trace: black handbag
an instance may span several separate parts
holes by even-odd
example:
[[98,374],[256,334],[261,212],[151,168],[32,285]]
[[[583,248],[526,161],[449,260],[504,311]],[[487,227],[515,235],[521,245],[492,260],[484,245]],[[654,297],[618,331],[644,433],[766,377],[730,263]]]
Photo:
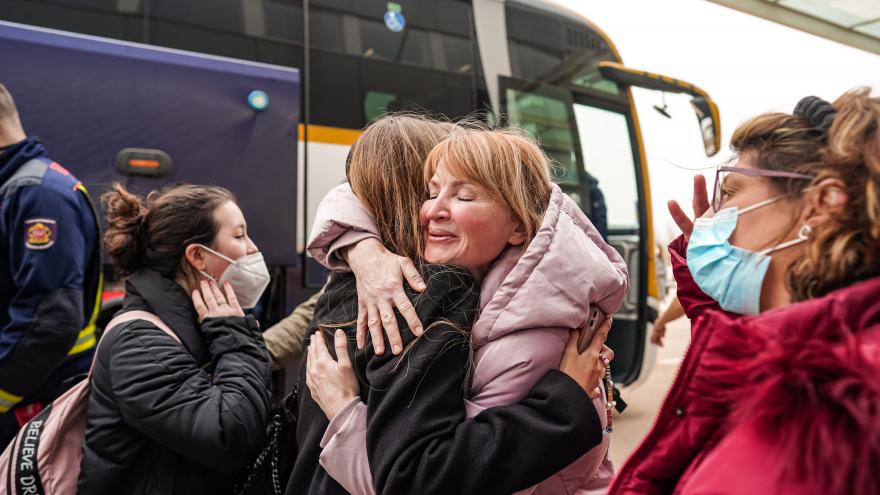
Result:
[[283,399],[278,407],[274,412],[267,430],[267,438],[266,443],[253,463],[242,471],[241,476],[242,481],[236,485],[234,492],[237,495],[282,495],[296,459],[298,449],[296,436],[297,413],[298,409],[297,390],[296,388]]

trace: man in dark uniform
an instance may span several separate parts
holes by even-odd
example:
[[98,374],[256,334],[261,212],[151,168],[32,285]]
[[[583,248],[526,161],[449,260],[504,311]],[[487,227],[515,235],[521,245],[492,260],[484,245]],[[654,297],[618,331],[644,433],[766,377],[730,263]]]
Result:
[[0,448],[5,447],[22,424],[34,416],[73,384],[75,377],[88,371],[96,345],[94,324],[100,304],[101,269],[98,225],[94,209],[82,184],[65,169],[47,157],[45,148],[38,139],[25,134],[12,98],[4,86],[0,83]]

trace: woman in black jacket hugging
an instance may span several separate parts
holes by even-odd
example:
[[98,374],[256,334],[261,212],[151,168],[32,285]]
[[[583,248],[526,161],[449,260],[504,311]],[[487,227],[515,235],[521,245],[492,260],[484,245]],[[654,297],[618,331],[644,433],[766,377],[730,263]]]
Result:
[[[398,302],[398,307],[412,309],[426,329],[417,337],[398,316],[403,342],[401,355],[378,351],[372,342],[357,351],[355,334],[358,315],[358,281],[352,273],[334,272],[317,304],[307,335],[307,355],[299,370],[298,456],[286,490],[287,495],[343,493],[506,494],[530,487],[573,462],[601,441],[600,421],[582,384],[594,388],[599,377],[590,366],[598,356],[579,355],[575,344],[563,358],[562,370],[553,370],[517,404],[487,409],[473,418],[467,418],[464,401],[471,362],[470,332],[481,301],[477,274],[463,266],[417,263],[426,286],[418,292],[407,287],[407,299]],[[384,247],[397,254],[421,261],[423,239],[418,214],[427,191],[422,166],[432,147],[461,128],[416,116],[391,114],[371,123],[348,153],[347,174],[352,190],[371,213]],[[361,451],[351,451],[345,467],[350,473],[334,479],[322,465],[329,419],[364,402],[370,422]],[[338,358],[350,376],[352,368],[357,379],[346,392],[334,387],[317,387],[309,378],[311,368]],[[371,473],[390,472],[399,481],[394,489],[372,481]],[[431,472],[422,471],[423,460],[409,455],[417,449],[430,458]],[[607,325],[596,339],[599,350],[607,333]],[[428,432],[414,440],[413,431]],[[343,485],[346,479],[356,480],[354,485]],[[358,232],[351,232],[351,241],[357,240]],[[385,349],[393,349],[386,338]],[[484,254],[491,260],[497,253]]]
[[103,243],[117,276],[125,277],[124,311],[142,310],[156,315],[176,334],[180,343],[148,320],[132,320],[107,330],[96,355],[78,491],[84,494],[231,494],[236,473],[255,457],[264,440],[270,405],[270,375],[268,359],[256,320],[243,314],[242,307],[253,307],[269,280],[262,256],[248,236],[245,220],[230,191],[218,187],[179,185],[151,193],[145,203],[118,184],[103,197],[108,221]]

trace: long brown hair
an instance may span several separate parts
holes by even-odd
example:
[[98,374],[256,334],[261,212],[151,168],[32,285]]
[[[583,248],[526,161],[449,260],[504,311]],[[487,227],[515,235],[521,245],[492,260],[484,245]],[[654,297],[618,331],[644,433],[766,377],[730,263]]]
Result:
[[382,241],[386,248],[398,255],[414,259],[421,259],[423,242],[419,222],[419,212],[422,204],[427,197],[427,190],[422,172],[425,160],[432,148],[446,137],[454,127],[451,123],[438,121],[414,114],[388,114],[371,123],[352,147],[349,153],[346,166],[348,179],[354,193],[373,215]]
[[185,184],[174,185],[149,193],[145,201],[116,182],[110,191],[103,194],[101,199],[105,206],[107,226],[103,239],[104,248],[109,256],[117,276],[124,277],[144,268],[154,269],[165,277],[172,279],[184,268],[184,250],[189,245],[197,242],[211,247],[218,229],[213,213],[216,208],[235,199],[231,192],[222,187]]
[[[819,131],[805,117],[781,113],[768,113],[749,120],[737,129],[731,140],[732,149],[741,153],[751,152],[757,168],[787,171],[813,176],[811,184],[795,179],[771,179],[787,196],[800,197],[808,185],[815,185],[829,178],[841,180],[849,201],[839,210],[831,212],[830,220],[814,226],[806,244],[804,255],[794,262],[789,269],[787,282],[794,301],[813,298],[864,279],[880,274],[880,132],[880,99],[870,96],[870,89],[862,88],[845,93],[833,103],[837,113],[827,134]],[[799,212],[792,212],[794,222]]]

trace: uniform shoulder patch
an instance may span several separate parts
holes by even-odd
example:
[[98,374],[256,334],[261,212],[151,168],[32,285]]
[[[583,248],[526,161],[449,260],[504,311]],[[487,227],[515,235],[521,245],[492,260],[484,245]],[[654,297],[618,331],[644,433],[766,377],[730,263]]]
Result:
[[56,162],[52,162],[49,167],[50,168],[55,171],[65,176],[69,176],[70,172],[62,166]]
[[55,220],[43,218],[33,218],[25,221],[25,244],[28,249],[42,250],[47,249],[53,246],[55,242],[57,224]]

